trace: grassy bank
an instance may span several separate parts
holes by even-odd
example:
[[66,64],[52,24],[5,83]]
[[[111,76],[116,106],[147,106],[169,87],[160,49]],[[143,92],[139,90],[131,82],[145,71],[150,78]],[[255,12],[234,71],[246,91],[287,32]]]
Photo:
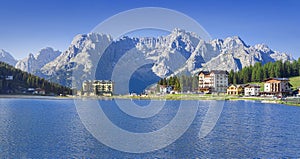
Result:
[[274,103],[288,105],[296,106],[300,106],[300,98],[287,98],[283,100],[266,97],[246,97],[238,96],[220,95],[204,94],[206,95],[192,94],[168,94],[166,95],[158,95],[140,96],[120,95],[116,96],[106,97],[101,96],[97,97],[71,96],[67,97],[51,96],[44,96],[14,95],[0,95],[0,98],[16,98],[37,99],[99,99],[99,100],[103,99],[107,100],[118,99],[130,99],[145,100],[149,99],[160,100],[229,100],[233,101],[242,100],[247,101],[245,100],[260,101],[266,103]]
[[291,83],[293,87],[291,88],[295,89],[299,89],[297,88],[300,87],[300,76],[298,76],[289,78],[290,79],[290,83]]
[[242,100],[247,101],[245,100],[260,101],[266,103],[283,104],[287,105],[300,106],[300,98],[290,99],[280,100],[282,99],[276,99],[268,97],[249,97],[237,96],[221,95],[217,95],[207,94],[203,95],[195,94],[169,94],[165,95],[157,95],[143,96],[145,97],[139,96],[131,96],[127,95],[117,96],[112,97],[112,98],[127,99],[146,99],[165,100],[229,100],[233,101]]

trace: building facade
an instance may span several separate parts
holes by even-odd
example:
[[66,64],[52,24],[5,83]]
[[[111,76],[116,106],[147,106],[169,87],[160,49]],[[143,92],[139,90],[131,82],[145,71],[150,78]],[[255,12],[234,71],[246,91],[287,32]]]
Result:
[[260,92],[260,86],[258,85],[252,84],[248,84],[250,85],[245,86],[244,93],[245,96],[259,96]]
[[109,80],[86,80],[88,81],[84,81],[82,85],[82,95],[89,96],[101,95],[102,96],[112,96],[113,94],[113,82]]
[[244,93],[244,91],[245,85],[241,85],[231,84],[227,89],[227,94],[230,95],[240,95]]
[[36,88],[33,93],[34,94],[41,95],[45,95],[46,93],[46,91],[44,89],[40,88]]
[[264,81],[264,90],[263,94],[266,95],[272,95],[283,96],[291,94],[292,90],[291,88],[291,84],[289,83],[289,79],[287,78],[270,78]]
[[215,92],[226,93],[228,85],[228,73],[227,71],[219,70],[213,70],[209,72],[205,71],[201,71],[198,75],[199,79],[199,90],[200,92],[209,93]]
[[173,87],[171,86],[166,86],[160,85],[159,88],[160,93],[165,94],[170,94],[171,92],[172,90],[173,92]]

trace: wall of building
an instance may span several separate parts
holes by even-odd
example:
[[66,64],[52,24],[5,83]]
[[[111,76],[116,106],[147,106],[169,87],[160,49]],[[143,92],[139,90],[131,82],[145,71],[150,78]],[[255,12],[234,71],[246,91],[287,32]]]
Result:
[[226,93],[228,85],[228,77],[227,73],[218,73],[218,71],[214,72],[211,72],[206,74],[202,73],[199,74],[199,89],[204,88],[210,88],[212,92],[222,92]]
[[246,87],[244,91],[245,96],[258,96],[260,91],[260,88],[258,87]]

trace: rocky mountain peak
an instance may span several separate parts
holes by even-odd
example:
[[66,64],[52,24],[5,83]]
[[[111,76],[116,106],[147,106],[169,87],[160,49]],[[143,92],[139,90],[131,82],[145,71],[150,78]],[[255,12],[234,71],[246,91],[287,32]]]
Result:
[[52,61],[60,55],[61,53],[60,51],[56,51],[52,48],[51,47],[47,47],[42,49],[35,55],[31,53],[28,56],[28,57],[18,61],[15,65],[15,67],[20,69],[23,71],[29,72],[30,73],[39,72],[40,69],[46,64]]
[[28,58],[29,59],[35,59],[35,56],[31,53],[29,53]]
[[0,61],[5,62],[9,64],[14,66],[16,64],[17,60],[15,60],[15,59],[10,53],[5,51],[6,50],[1,49],[0,52]]
[[61,52],[57,50],[56,51],[52,48],[51,47],[47,47],[42,49],[37,53],[36,58],[39,61],[45,61],[46,59],[47,63],[53,60],[61,54]]
[[244,47],[248,47],[242,39],[238,36],[232,36],[234,37],[229,37],[224,40],[223,43],[224,47],[229,48],[233,48]]
[[255,49],[266,53],[270,53],[273,51],[269,48],[270,47],[265,44],[257,44],[252,47]]

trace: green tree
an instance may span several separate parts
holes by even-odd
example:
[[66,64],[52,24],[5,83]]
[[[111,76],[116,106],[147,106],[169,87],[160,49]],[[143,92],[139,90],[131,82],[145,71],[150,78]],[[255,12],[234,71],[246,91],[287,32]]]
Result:
[[190,91],[197,91],[198,90],[198,86],[199,82],[198,76],[193,76],[192,79],[192,90]]
[[163,78],[163,80],[162,85],[167,86],[167,82],[166,78]]
[[181,91],[181,87],[179,79],[178,78],[175,82],[174,90],[179,91]]
[[228,83],[231,84],[233,83],[234,73],[234,71],[232,69],[229,73],[228,78]]

